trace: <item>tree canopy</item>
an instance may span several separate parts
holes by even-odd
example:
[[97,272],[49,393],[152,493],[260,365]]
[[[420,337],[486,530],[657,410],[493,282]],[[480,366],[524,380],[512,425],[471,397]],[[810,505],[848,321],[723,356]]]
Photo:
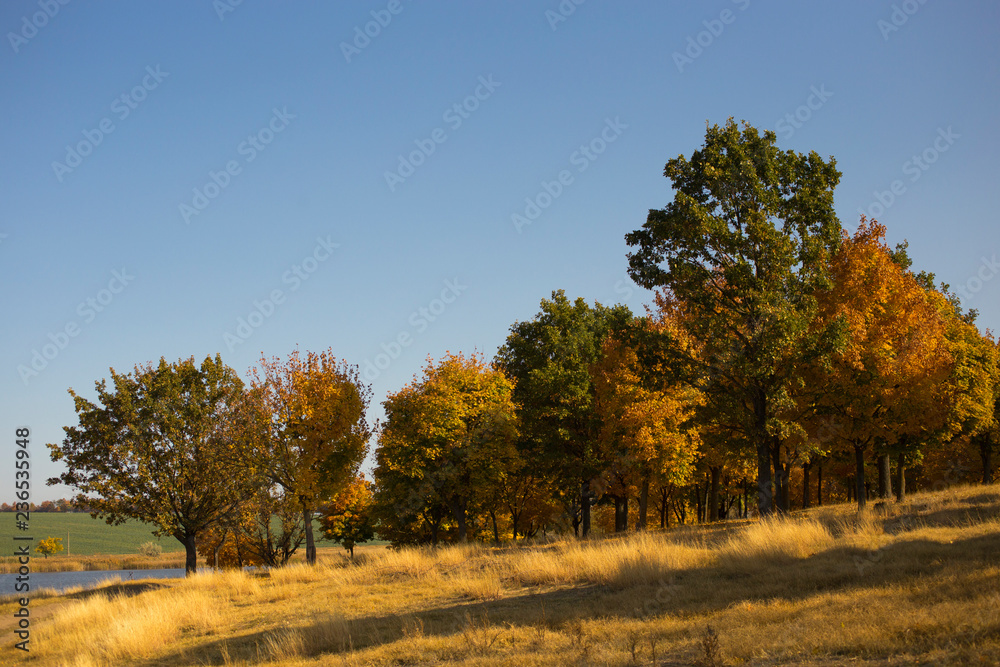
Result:
[[111,368],[111,389],[104,379],[96,383],[97,404],[71,391],[80,423],[64,429],[66,436],[61,445],[49,444],[53,460],[65,463],[66,471],[48,483],[62,483],[79,489],[76,501],[90,506],[93,516],[105,518],[109,524],[121,524],[131,517],[157,526],[159,534],[173,536],[185,545],[187,573],[196,571],[196,540],[208,527],[234,512],[240,502],[260,484],[259,470],[245,466],[244,448],[258,437],[256,423],[246,402],[243,381],[216,356],[196,365],[193,358],[172,363],[161,359],[158,365],[136,366],[131,373],[120,374]]

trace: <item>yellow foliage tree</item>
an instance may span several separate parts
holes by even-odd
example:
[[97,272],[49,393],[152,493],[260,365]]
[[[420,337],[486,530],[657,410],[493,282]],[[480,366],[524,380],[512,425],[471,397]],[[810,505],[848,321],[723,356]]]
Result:
[[36,546],[35,551],[42,554],[46,559],[48,555],[58,553],[64,550],[61,538],[55,537],[49,537],[39,541],[38,545]]
[[254,369],[252,376],[253,393],[268,424],[268,436],[261,453],[269,479],[298,501],[305,533],[307,562],[314,565],[316,558],[312,517],[322,500],[336,493],[354,478],[367,453],[371,431],[365,419],[372,389],[361,380],[357,367],[335,357],[330,350],[318,353],[307,352],[303,358],[296,349],[286,360],[262,358],[259,370]]
[[879,446],[883,452],[907,436],[914,438],[940,427],[946,415],[935,388],[948,377],[953,361],[945,339],[946,323],[933,297],[905,270],[894,262],[885,241],[885,227],[863,218],[854,237],[844,232],[840,248],[830,262],[835,286],[819,294],[820,326],[839,319],[849,332],[846,343],[833,356],[830,364],[818,368],[814,380],[825,384],[819,409],[836,421],[835,435],[841,446],[854,452],[856,472],[855,487],[859,508],[865,507],[865,453]]
[[[691,423],[695,410],[703,399],[696,389],[676,383],[652,389],[646,372],[640,363],[635,347],[610,335],[603,344],[601,359],[592,368],[595,390],[595,409],[602,422],[599,438],[604,460],[608,462],[607,492],[616,499],[615,528],[619,532],[627,527],[627,501],[630,486],[638,487],[639,499],[638,528],[645,529],[650,485],[653,481],[671,484],[685,484],[691,476],[701,440],[699,430]],[[638,326],[661,327],[670,325],[643,320]]]

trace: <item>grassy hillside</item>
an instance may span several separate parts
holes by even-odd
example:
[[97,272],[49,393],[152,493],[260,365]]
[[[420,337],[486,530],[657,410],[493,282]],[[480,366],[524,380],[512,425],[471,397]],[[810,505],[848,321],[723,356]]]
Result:
[[[154,527],[134,520],[120,526],[109,526],[102,520],[93,519],[87,513],[50,513],[32,512],[30,516],[30,528],[27,533],[35,538],[35,544],[41,539],[49,537],[61,537],[64,546],[69,545],[69,555],[86,556],[97,554],[135,554],[142,543],[158,540],[152,534]],[[26,534],[15,528],[14,512],[1,512],[0,517],[0,539],[6,544],[11,543],[13,534]],[[183,551],[183,546],[175,538],[158,538],[164,552]]]
[[[859,515],[849,505],[818,508],[773,521],[749,522],[579,542],[572,540],[505,549],[471,546],[393,551],[368,547],[360,564],[351,566],[336,552],[327,553],[317,568],[296,565],[259,579],[240,572],[198,576],[187,580],[121,584],[101,591],[59,596],[32,601],[32,655],[38,665],[396,665],[400,664],[511,665],[825,665],[1000,664],[1000,486],[963,488],[915,496],[885,512]],[[0,605],[0,619],[11,619],[12,604]],[[11,664],[22,657],[6,650],[0,660]],[[10,621],[0,620],[0,633],[9,631]]]

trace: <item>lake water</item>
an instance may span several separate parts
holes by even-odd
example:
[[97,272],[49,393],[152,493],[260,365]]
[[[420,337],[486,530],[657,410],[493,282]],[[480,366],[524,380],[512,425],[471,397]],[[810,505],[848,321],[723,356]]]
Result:
[[[31,572],[29,582],[32,590],[28,594],[43,588],[55,590],[60,592],[73,587],[82,586],[86,588],[92,588],[110,579],[117,578],[124,582],[132,580],[147,579],[183,578],[186,571],[182,568],[170,568],[168,569],[116,570],[104,570],[61,572]],[[18,574],[0,574],[0,595],[16,595],[15,586]]]

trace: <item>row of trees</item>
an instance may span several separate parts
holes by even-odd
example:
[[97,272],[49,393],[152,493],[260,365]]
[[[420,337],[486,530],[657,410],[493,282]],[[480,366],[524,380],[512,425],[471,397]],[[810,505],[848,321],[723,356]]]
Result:
[[397,542],[530,535],[541,527],[563,525],[587,536],[594,502],[614,504],[613,530],[629,527],[629,500],[638,500],[637,528],[645,528],[651,496],[658,508],[661,525],[692,512],[701,521],[749,511],[748,484],[756,486],[756,508],[762,515],[790,509],[793,478],[802,483],[801,502],[810,502],[810,474],[815,470],[821,499],[824,466],[852,485],[844,490],[864,508],[871,487],[869,457],[875,464],[879,498],[891,496],[893,462],[897,497],[904,495],[908,469],[920,468],[923,479],[959,476],[942,470],[942,458],[960,458],[971,447],[979,452],[984,483],[992,481],[992,455],[997,446],[998,348],[990,334],[977,331],[974,312],[963,313],[957,299],[929,273],[913,273],[905,242],[892,250],[885,242],[886,228],[863,217],[855,235],[846,234],[833,211],[833,190],[840,178],[834,160],[776,149],[774,134],[730,123],[709,128],[703,149],[667,162],[664,174],[674,182],[674,201],[664,209],[650,211],[645,226],[628,235],[630,274],[638,284],[656,291],[656,303],[640,318],[621,307],[590,306],[556,291],[533,320],[515,324],[492,365],[457,354],[428,364],[421,378],[388,398],[375,475],[379,530]]
[[[822,502],[824,469],[863,508],[874,480],[880,498],[904,494],[906,481],[941,476],[941,462],[972,448],[980,455],[983,482],[992,481],[1000,376],[997,344],[932,274],[913,272],[905,244],[889,249],[883,226],[863,218],[855,234],[846,234],[833,212],[833,190],[840,177],[833,160],[776,149],[774,134],[730,123],[709,128],[702,149],[668,162],[664,174],[674,182],[674,202],[650,213],[643,227],[628,235],[630,274],[638,284],[657,291],[655,302],[639,317],[623,306],[590,305],[555,291],[533,320],[515,323],[494,359],[448,353],[384,401],[385,421],[375,430],[364,421],[371,393],[354,367],[325,353],[262,361],[246,385],[219,358],[140,367],[127,376],[112,372],[113,391],[98,383],[99,406],[74,395],[80,422],[51,453],[68,468],[56,481],[76,486],[94,512],[116,523],[131,515],[184,542],[192,571],[198,548],[207,558],[237,564],[283,564],[304,540],[308,562],[315,562],[313,516],[318,510],[323,531],[350,549],[375,535],[400,543],[526,538],[547,530],[590,534],[595,504],[609,531],[646,527],[651,506],[661,522],[703,520],[788,510],[801,482],[801,503],[810,503],[813,473]],[[373,485],[357,475],[374,431],[379,435]]]
[[[65,499],[59,499],[55,501],[48,500],[38,504],[31,502],[29,504],[29,511],[42,513],[59,512],[78,512],[87,511],[83,508],[77,507],[72,501]],[[5,502],[0,504],[0,512],[11,512],[15,511],[14,505]]]
[[48,481],[78,488],[78,500],[112,525],[134,518],[157,526],[158,534],[173,536],[185,545],[187,572],[195,571],[199,546],[217,559],[225,545],[225,557],[248,563],[282,564],[305,540],[307,561],[316,562],[313,515],[323,502],[351,484],[366,454],[371,431],[365,419],[371,391],[359,378],[357,369],[327,353],[293,353],[287,360],[263,359],[247,385],[217,356],[197,365],[193,359],[137,367],[125,375],[111,370],[112,390],[103,379],[96,384],[97,404],[73,393],[79,425],[65,428],[66,436],[61,445],[49,444],[52,458],[65,464],[66,472]]

